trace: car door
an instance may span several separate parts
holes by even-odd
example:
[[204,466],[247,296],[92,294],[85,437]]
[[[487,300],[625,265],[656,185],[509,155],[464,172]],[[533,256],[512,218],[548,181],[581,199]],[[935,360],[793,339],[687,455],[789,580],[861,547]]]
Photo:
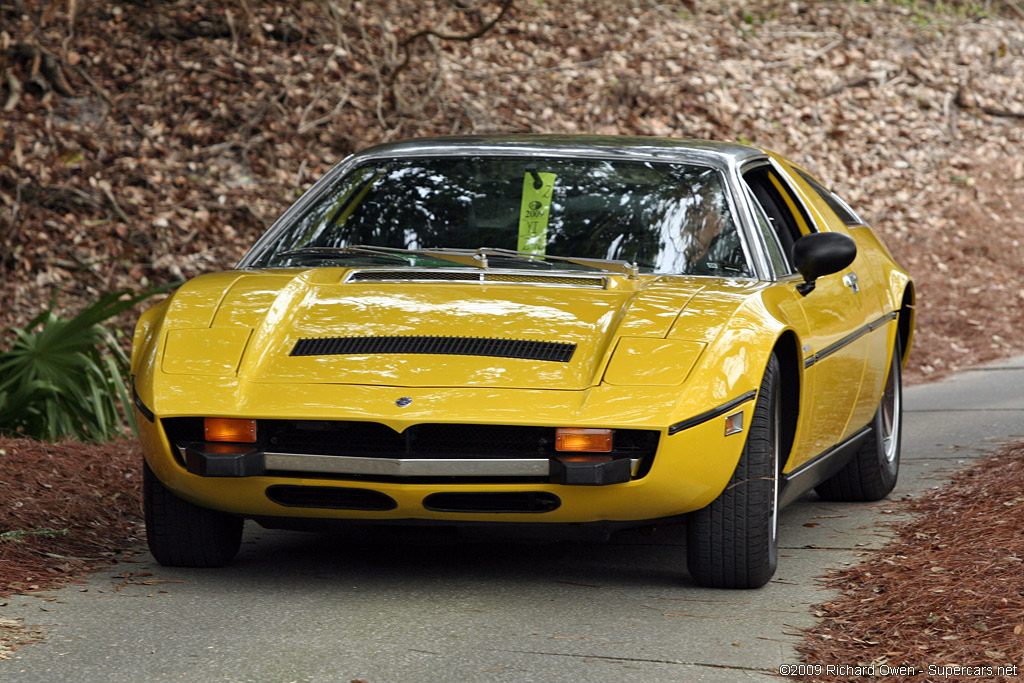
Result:
[[[829,449],[863,425],[852,426],[849,421],[860,396],[868,349],[866,331],[875,307],[866,304],[853,267],[818,279],[815,288],[805,296],[796,299],[799,313],[793,317],[800,336],[805,369],[805,382],[801,408],[804,413],[799,442],[787,469],[797,466]],[[795,285],[802,281],[792,265],[792,246],[800,237],[818,229],[796,193],[779,170],[768,161],[753,163],[743,169],[743,177],[756,204],[755,208],[761,210],[781,248],[785,272],[777,273],[779,280]]]
[[892,354],[889,338],[895,333],[889,326],[895,326],[895,302],[888,300],[889,285],[883,261],[884,247],[863,220],[839,197],[827,189],[805,170],[789,165],[785,161],[775,158],[788,172],[794,188],[807,199],[806,205],[815,217],[815,221],[833,231],[844,232],[858,243],[858,256],[851,268],[858,276],[858,287],[865,295],[862,304],[876,312],[871,316],[873,329],[868,336],[868,355],[859,403],[853,413],[848,431],[858,428],[871,420],[878,407]]

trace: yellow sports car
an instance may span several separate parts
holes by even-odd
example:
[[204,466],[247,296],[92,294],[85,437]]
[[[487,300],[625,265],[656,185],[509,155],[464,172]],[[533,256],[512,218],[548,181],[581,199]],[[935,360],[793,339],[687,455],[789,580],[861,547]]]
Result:
[[277,221],[233,270],[196,277],[139,318],[132,348],[133,388],[145,458],[145,508],[149,549],[160,563],[179,566],[219,566],[236,555],[245,518],[273,528],[318,528],[355,523],[570,526],[604,531],[670,519],[686,522],[688,573],[701,586],[758,587],[770,580],[777,563],[777,509],[812,488],[829,500],[875,500],[890,492],[898,474],[901,427],[901,368],[911,345],[915,294],[912,280],[852,209],[803,169],[770,152],[735,144],[650,138],[551,136],[430,138],[382,145],[349,157],[327,174]]

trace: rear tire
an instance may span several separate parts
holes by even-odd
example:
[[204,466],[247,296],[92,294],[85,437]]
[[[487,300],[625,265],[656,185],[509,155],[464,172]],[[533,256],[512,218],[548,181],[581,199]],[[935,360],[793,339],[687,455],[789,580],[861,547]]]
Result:
[[777,564],[778,510],[778,477],[780,457],[781,404],[779,390],[781,372],[778,359],[773,352],[766,368],[751,419],[747,440],[736,469],[724,491],[708,506],[689,515],[687,519],[687,558],[689,571],[693,579],[702,586],[721,588],[757,588],[766,584],[774,574]]
[[162,565],[169,566],[202,568],[223,566],[233,559],[240,547],[244,519],[198,506],[179,498],[159,481],[145,461],[143,468],[143,498],[148,547],[155,559]]
[[881,400],[872,424],[874,434],[861,446],[852,460],[840,471],[815,488],[821,498],[832,501],[875,501],[883,498],[893,490],[897,481],[900,459],[902,428],[902,394],[900,345],[898,337],[894,347],[888,376]]

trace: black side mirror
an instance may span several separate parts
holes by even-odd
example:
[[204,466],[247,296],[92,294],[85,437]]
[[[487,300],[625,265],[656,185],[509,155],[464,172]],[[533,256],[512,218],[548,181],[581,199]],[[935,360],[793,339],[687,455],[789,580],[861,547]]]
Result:
[[805,282],[797,286],[798,291],[805,296],[813,290],[817,278],[841,271],[853,262],[857,251],[855,241],[848,236],[840,233],[823,232],[804,235],[795,242],[792,250],[793,262],[797,270],[804,278]]

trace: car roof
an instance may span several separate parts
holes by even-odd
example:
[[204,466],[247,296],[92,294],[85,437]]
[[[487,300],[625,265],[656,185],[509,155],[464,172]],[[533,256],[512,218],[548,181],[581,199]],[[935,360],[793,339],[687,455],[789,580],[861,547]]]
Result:
[[480,135],[421,138],[381,144],[366,149],[353,156],[352,161],[398,156],[489,155],[511,154],[602,157],[670,161],[700,161],[711,165],[727,167],[740,164],[750,159],[765,157],[765,152],[750,146],[727,142],[639,136],[532,134]]

